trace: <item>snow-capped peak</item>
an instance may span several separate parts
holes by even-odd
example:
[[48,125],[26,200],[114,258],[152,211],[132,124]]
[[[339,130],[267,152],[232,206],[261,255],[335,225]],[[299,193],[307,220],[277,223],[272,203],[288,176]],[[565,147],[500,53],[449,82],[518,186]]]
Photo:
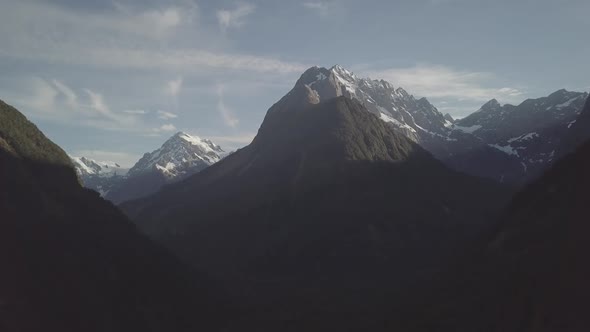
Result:
[[99,176],[103,177],[120,176],[125,176],[129,169],[122,166],[115,162],[109,161],[98,161],[84,157],[69,156],[75,167],[77,173],[82,176]]
[[[358,100],[372,113],[376,115],[381,119],[402,131],[406,136],[415,141],[421,141],[422,136],[427,135],[429,140],[433,135],[443,135],[449,130],[444,126],[447,122],[442,114],[425,99],[417,100],[402,88],[396,88],[390,83],[384,80],[375,80],[368,78],[359,78],[351,71],[339,65],[336,65],[328,69],[321,67],[312,67],[305,71],[297,83],[295,89],[299,88],[300,93],[289,93],[294,98],[307,98],[312,104],[340,96],[344,96]],[[293,100],[293,105],[297,105],[300,100]]]
[[157,171],[170,178],[193,173],[221,160],[225,155],[225,151],[219,146],[207,139],[202,138],[182,132],[178,132],[169,139],[158,149],[150,153],[146,153],[129,171],[129,176],[133,176],[152,171]]
[[342,77],[340,78],[356,80],[358,79],[354,73],[348,70],[337,64],[330,68],[329,70],[336,75]]

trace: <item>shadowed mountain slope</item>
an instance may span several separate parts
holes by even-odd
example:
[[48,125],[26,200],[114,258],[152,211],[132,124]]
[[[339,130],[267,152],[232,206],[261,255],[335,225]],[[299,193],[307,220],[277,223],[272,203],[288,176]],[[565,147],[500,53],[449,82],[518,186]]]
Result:
[[253,143],[184,181],[167,187],[153,196],[124,204],[123,208],[143,230],[179,255],[185,261],[212,274],[245,300],[247,317],[235,326],[284,330],[321,330],[328,327],[355,330],[381,330],[388,326],[398,326],[418,312],[427,295],[419,290],[439,274],[473,236],[490,227],[486,222],[508,194],[504,188],[487,181],[473,178],[450,170],[415,143],[366,110],[358,101],[343,97],[334,98],[320,103],[307,85],[297,85],[290,93],[270,108]]
[[209,326],[209,319],[217,305],[202,285],[208,282],[180,263],[170,254],[139,233],[134,225],[112,204],[100,198],[97,193],[81,187],[69,158],[61,149],[49,140],[17,110],[0,101],[0,260],[4,267],[0,276],[0,331],[193,331],[198,328]]

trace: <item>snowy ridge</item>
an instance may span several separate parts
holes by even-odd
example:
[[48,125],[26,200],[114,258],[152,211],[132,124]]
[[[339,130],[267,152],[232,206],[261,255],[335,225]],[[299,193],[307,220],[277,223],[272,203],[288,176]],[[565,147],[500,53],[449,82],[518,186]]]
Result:
[[122,167],[118,164],[114,162],[106,161],[98,161],[83,157],[69,156],[74,164],[77,173],[81,176],[97,176],[104,177],[121,176],[125,176],[129,170],[129,168]]
[[310,68],[302,75],[298,83],[307,86],[320,102],[338,96],[344,96],[358,100],[370,111],[399,130],[411,139],[417,142],[437,136],[446,136],[449,121],[431,104],[425,98],[417,99],[402,88],[396,88],[389,82],[382,80],[375,80],[368,78],[360,78],[350,71],[339,65],[335,65],[329,69],[317,67]]

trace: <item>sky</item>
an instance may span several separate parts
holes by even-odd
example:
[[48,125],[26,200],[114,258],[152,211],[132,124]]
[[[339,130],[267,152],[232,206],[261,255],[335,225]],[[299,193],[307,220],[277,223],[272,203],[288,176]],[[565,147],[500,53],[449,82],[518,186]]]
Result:
[[346,0],[304,1],[140,0],[0,0],[0,99],[18,108],[50,138],[71,154],[131,166],[145,153],[156,149],[175,132],[182,131],[210,139],[228,151],[247,145],[255,135],[269,107],[289,91],[304,70],[314,65],[330,67],[338,63],[361,77],[384,79],[418,97],[426,97],[441,111],[458,118],[468,115],[493,97],[503,103],[517,104],[528,98],[542,97],[562,88],[575,91],[590,91],[590,45],[588,41],[590,0]]

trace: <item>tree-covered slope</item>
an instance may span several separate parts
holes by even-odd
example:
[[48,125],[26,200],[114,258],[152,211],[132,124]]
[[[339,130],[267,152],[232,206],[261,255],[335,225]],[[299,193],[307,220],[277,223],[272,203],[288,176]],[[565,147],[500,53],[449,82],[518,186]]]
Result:
[[47,138],[20,113],[8,105],[1,103],[0,114],[0,218],[0,258],[3,268],[0,274],[0,331],[192,331],[208,327],[217,308],[206,288],[209,282],[178,262],[174,257],[139,233],[136,228],[115,206],[99,197],[97,193],[81,187],[67,155]]

